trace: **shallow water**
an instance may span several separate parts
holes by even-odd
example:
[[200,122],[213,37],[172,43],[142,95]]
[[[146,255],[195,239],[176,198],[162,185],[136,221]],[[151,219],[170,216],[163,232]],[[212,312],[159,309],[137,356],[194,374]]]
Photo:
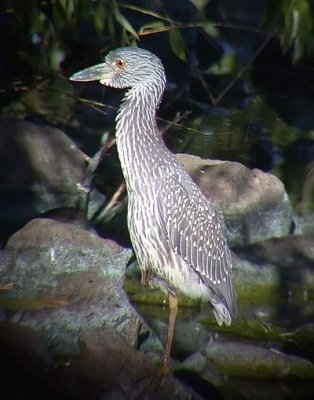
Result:
[[[239,314],[237,319],[231,327],[218,327],[214,320],[210,306],[206,305],[180,306],[179,310],[172,349],[172,360],[175,366],[175,360],[183,361],[196,352],[203,352],[205,348],[216,344],[231,343],[236,349],[238,345],[248,344],[254,346],[247,365],[237,361],[228,362],[228,353],[220,356],[225,359],[217,370],[221,380],[217,388],[223,399],[248,399],[253,400],[274,398],[279,399],[311,399],[314,393],[313,379],[304,378],[300,379],[284,378],[277,375],[280,370],[280,366],[270,363],[263,366],[263,362],[255,352],[259,348],[294,356],[313,362],[314,358],[313,346],[314,338],[313,323],[298,325],[296,315],[306,312],[312,316],[314,312],[314,301],[295,302],[293,307],[283,307],[291,312],[286,319],[279,318],[278,307],[282,304],[287,304],[289,299],[280,299],[276,301],[254,302],[253,298],[251,304],[239,301]],[[156,351],[160,360],[167,336],[168,318],[168,308],[166,304],[146,304],[137,298],[135,307],[142,316],[147,324],[158,337],[162,345],[159,347],[150,343],[151,348],[145,344],[140,348],[144,351]],[[183,375],[174,368],[174,374],[190,385],[195,391],[207,398],[212,387],[210,382],[203,380],[199,374]],[[160,294],[160,302],[166,302],[166,297]],[[216,375],[214,374],[212,382],[215,386]],[[156,293],[152,292],[153,297],[157,303]],[[145,295],[150,296],[149,289]],[[144,290],[138,287],[139,292]]]

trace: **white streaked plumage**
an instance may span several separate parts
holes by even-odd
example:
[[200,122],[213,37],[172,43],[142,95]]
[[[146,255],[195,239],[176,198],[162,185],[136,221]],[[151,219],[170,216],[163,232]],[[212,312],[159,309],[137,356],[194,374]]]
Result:
[[217,212],[164,144],[156,123],[156,111],[162,96],[166,81],[164,70],[160,59],[147,50],[136,48],[122,48],[110,52],[103,63],[75,74],[71,79],[80,81],[99,80],[104,85],[119,88],[129,88],[117,115],[116,134],[117,146],[128,193],[128,225],[131,239],[142,273],[149,270],[152,278],[161,288],[174,294],[180,292],[190,297],[209,301],[213,306],[215,317],[219,325],[224,323],[229,325],[237,314],[236,297],[232,282],[232,266],[230,253]]

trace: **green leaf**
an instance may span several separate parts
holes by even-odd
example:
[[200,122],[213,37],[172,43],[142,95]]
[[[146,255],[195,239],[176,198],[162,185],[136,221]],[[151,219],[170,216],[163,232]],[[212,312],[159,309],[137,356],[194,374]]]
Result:
[[55,27],[63,27],[67,20],[67,16],[66,11],[64,7],[61,3],[57,2],[53,5],[52,14],[52,21]]
[[186,60],[186,55],[184,42],[180,31],[176,28],[172,28],[169,33],[169,42],[172,50],[176,55],[179,58],[184,61]]
[[282,0],[275,2],[272,0],[268,0],[264,21],[269,31],[279,34],[281,46],[284,53],[293,49],[293,60],[296,61],[306,54],[310,54],[312,49],[313,35],[313,9],[309,0]]
[[111,13],[110,13],[108,18],[108,14],[106,20],[109,34],[111,38],[114,38],[116,33],[116,31],[114,21],[112,17]]
[[157,32],[166,27],[165,23],[161,21],[155,21],[141,26],[138,33],[140,35],[153,33],[157,31]]
[[99,3],[99,4],[95,6],[94,15],[94,22],[96,30],[99,34],[103,31],[105,19],[106,10],[104,5],[103,3]]
[[206,23],[204,25],[204,29],[208,34],[213,36],[214,37],[219,37],[219,30],[217,28],[216,24],[212,22],[208,21],[206,21]]
[[119,9],[117,3],[114,3],[113,12],[116,19],[126,32],[130,33],[130,34],[138,40],[139,40],[138,34],[136,32],[132,26],[128,21],[122,14]]

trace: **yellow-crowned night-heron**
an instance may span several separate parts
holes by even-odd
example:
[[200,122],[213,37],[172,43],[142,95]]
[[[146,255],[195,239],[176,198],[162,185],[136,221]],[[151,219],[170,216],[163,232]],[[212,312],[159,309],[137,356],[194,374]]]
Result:
[[214,315],[218,324],[230,325],[237,312],[235,291],[233,287],[231,272],[232,266],[230,253],[219,217],[210,202],[203,194],[164,143],[156,122],[156,111],[161,99],[166,81],[163,65],[158,57],[144,49],[127,47],[111,51],[106,57],[104,63],[88,68],[73,75],[70,79],[76,81],[87,81],[100,80],[101,84],[117,88],[129,88],[117,115],[116,132],[116,143],[127,188],[128,198],[128,226],[132,243],[144,280],[148,277],[169,293],[170,316],[167,344],[164,357],[165,366],[169,363],[171,345],[177,310],[177,294],[182,293],[192,298],[207,301],[212,304]]

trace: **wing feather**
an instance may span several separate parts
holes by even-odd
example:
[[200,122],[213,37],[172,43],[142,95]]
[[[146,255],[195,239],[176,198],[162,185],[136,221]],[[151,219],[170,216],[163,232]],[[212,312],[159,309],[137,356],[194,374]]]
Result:
[[[189,185],[188,191],[184,184],[178,180],[174,181],[174,177],[171,176],[167,178],[167,183],[164,187],[169,188],[170,193],[167,197],[168,201],[163,203],[164,215],[167,216],[172,215],[171,220],[166,222],[169,240],[173,248],[177,248],[182,257],[187,260],[196,271],[213,283],[218,283],[226,279],[231,268],[229,249],[225,240],[221,222],[216,212],[207,199],[197,190]],[[176,190],[172,190],[175,186]]]
[[[225,300],[232,313],[236,310],[235,299],[235,294],[230,281],[230,271],[232,267],[230,251],[226,242],[220,218],[215,210],[193,181],[187,176],[182,178],[181,174],[176,176],[171,174],[164,177],[164,181],[162,186],[167,192],[166,196],[160,196],[162,204],[163,215],[166,219],[166,230],[171,247],[193,268],[197,271],[204,281],[213,288],[215,293],[222,296]],[[165,197],[168,201],[162,201]]]

